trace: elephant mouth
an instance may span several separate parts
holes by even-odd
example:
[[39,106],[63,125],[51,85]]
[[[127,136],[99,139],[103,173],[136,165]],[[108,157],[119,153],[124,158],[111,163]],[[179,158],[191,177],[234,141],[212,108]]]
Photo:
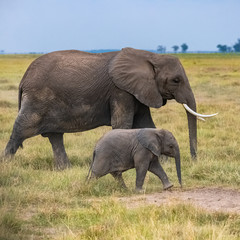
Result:
[[170,92],[165,92],[167,93],[162,94],[163,98],[168,100],[175,99],[174,95]]
[[183,106],[186,110],[187,111],[193,115],[197,117],[197,119],[204,121],[205,121],[205,117],[206,118],[212,117],[217,115],[218,113],[211,114],[207,115],[203,114],[200,114],[192,110],[187,104],[183,104]]

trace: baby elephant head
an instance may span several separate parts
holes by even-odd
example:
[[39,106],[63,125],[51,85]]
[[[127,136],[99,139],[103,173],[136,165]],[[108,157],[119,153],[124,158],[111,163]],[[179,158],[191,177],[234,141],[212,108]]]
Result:
[[174,157],[175,159],[176,169],[178,178],[180,185],[182,185],[181,178],[181,169],[180,152],[177,140],[175,138],[172,133],[168,131],[163,129],[159,130],[155,129],[141,129],[138,134],[138,139],[141,144],[145,147],[149,149],[153,154],[159,157],[162,153],[163,154],[170,157]]
[[161,148],[161,153],[170,157],[176,157],[177,154],[179,154],[179,148],[177,140],[175,138],[172,133],[166,130],[159,130],[159,132],[160,138],[162,142]]

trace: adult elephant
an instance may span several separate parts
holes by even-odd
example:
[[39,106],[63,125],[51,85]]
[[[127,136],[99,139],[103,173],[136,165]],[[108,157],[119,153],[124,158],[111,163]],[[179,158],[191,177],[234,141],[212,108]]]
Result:
[[[195,113],[196,105],[193,93],[184,70],[180,62],[176,57],[156,54],[147,51],[125,48],[118,52],[113,52],[94,54],[74,50],[53,52],[42,56],[35,60],[29,67],[23,77],[19,87],[19,112],[15,122],[11,136],[5,150],[5,156],[14,155],[25,139],[40,134],[44,137],[48,137],[52,145],[56,168],[63,169],[70,165],[63,143],[63,134],[73,132],[84,131],[104,125],[111,125],[113,129],[120,128],[154,128],[155,126],[152,120],[149,107],[159,108],[167,103],[167,99],[176,99],[178,103],[187,104]],[[192,157],[196,157],[197,145],[197,130],[196,117],[187,111],[190,142],[190,149]]]

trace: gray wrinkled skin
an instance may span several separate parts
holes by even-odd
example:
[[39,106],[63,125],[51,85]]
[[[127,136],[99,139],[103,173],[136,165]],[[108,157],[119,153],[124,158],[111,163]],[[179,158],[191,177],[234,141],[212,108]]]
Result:
[[[56,168],[63,169],[70,166],[63,142],[63,134],[67,133],[90,130],[103,125],[112,126],[113,129],[146,128],[155,128],[150,112],[149,107],[159,108],[165,104],[168,99],[175,99],[180,103],[186,103],[191,109],[196,110],[195,100],[190,86],[182,65],[176,57],[164,55],[160,55],[145,51],[127,48],[117,52],[113,52],[97,54],[88,53],[74,50],[53,52],[40,57],[31,64],[24,75],[19,86],[19,112],[14,124],[10,139],[5,149],[5,156],[14,155],[25,139],[41,134],[44,137],[48,137],[54,153]],[[190,145],[192,156],[196,156],[196,147],[197,137],[196,118],[188,114]]]
[[118,180],[121,186],[126,187],[126,186],[122,177],[122,172],[132,168],[136,168],[136,190],[141,191],[147,171],[151,172],[158,176],[162,182],[164,189],[170,188],[173,186],[169,181],[165,172],[158,161],[158,157],[162,154],[175,158],[176,166],[179,182],[181,185],[181,178],[180,155],[178,144],[174,136],[169,131],[146,128],[146,129],[123,130],[123,129],[113,130],[104,135],[98,142],[94,150],[93,161],[89,172],[88,181],[92,178],[98,178],[110,173],[112,174],[114,178]]

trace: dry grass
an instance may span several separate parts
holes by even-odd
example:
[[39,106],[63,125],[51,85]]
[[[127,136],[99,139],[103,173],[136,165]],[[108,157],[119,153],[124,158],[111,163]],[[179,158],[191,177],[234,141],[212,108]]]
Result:
[[[102,127],[97,129],[81,133],[65,134],[65,146],[74,168],[61,172],[52,171],[52,152],[48,140],[39,136],[24,141],[24,149],[20,149],[12,161],[0,163],[0,239],[170,239],[240,239],[240,216],[220,213],[210,213],[189,205],[177,205],[157,207],[150,206],[128,209],[115,198],[119,196],[128,196],[134,194],[135,170],[125,172],[124,177],[130,190],[122,191],[109,175],[89,185],[84,184],[92,154],[93,148],[96,142],[105,132],[109,131],[110,127]],[[179,56],[184,66],[195,95],[199,112],[208,113],[219,112],[218,116],[207,121],[198,123],[198,163],[193,163],[190,159],[186,115],[184,109],[174,101],[170,101],[166,106],[160,109],[152,109],[153,118],[158,128],[165,128],[173,132],[179,143],[181,149],[184,189],[207,186],[221,186],[231,188],[240,189],[240,141],[239,134],[240,104],[240,55],[200,54],[184,54]],[[30,55],[1,55],[0,63],[0,149],[3,150],[9,138],[14,121],[17,114],[17,89],[21,78],[27,67],[36,56]],[[144,184],[147,193],[162,191],[162,187],[158,179],[149,173]],[[175,168],[173,162],[163,165],[171,180],[178,187]]]

